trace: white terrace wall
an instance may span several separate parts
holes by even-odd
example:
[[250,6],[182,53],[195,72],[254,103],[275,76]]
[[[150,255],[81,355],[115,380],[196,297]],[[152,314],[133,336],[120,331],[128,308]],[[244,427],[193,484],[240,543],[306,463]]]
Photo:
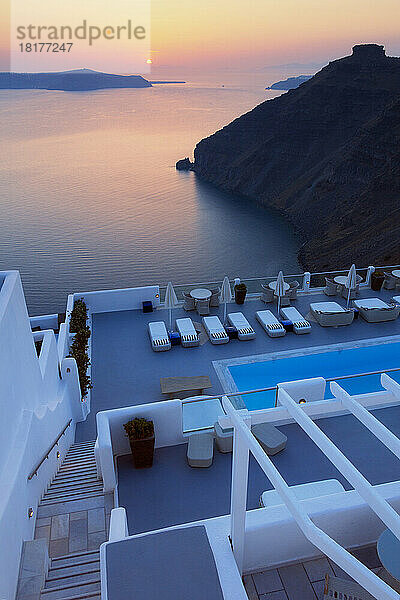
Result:
[[[80,394],[72,397],[74,386],[60,378],[57,349],[53,330],[40,332],[43,341],[39,359],[36,352],[19,273],[14,270],[2,274],[4,281],[0,291],[0,558],[0,598],[10,599],[14,598],[18,575],[21,547],[24,540],[32,539],[37,505],[40,498],[58,466],[57,449],[63,457],[74,438],[75,421],[82,417]],[[63,428],[74,417],[73,422],[61,439],[58,448],[53,450],[34,478],[28,482],[28,476],[48,450]],[[32,506],[35,516],[29,519],[28,510]],[[80,411],[73,413],[72,408],[75,404]]]
[[171,400],[100,412],[96,414],[97,430],[97,438],[95,450],[98,472],[103,476],[104,492],[114,492],[116,484],[116,478],[114,466],[114,456],[122,455],[130,453],[130,446],[123,427],[124,423],[136,417],[142,417],[153,420],[155,432],[155,447],[171,446],[183,443],[185,439],[182,432],[182,400]]
[[142,301],[151,301],[154,307],[160,306],[160,293],[159,286],[146,286],[144,287],[130,288],[122,289],[77,293],[72,296],[76,299],[83,298],[87,306],[90,313],[108,312],[129,310],[142,309]]

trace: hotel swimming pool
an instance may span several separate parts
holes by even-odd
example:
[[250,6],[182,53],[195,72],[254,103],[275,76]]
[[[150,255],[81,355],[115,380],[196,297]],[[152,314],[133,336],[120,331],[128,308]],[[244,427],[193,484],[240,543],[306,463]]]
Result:
[[[283,382],[321,376],[328,379],[346,375],[351,375],[400,367],[400,342],[398,336],[396,341],[387,339],[384,343],[380,340],[367,340],[357,345],[351,344],[344,344],[339,347],[331,346],[307,349],[296,352],[291,351],[258,356],[249,357],[245,363],[241,360],[241,364],[237,364],[240,359],[229,361],[224,361],[223,376],[228,391],[241,391],[271,387]],[[351,394],[359,394],[383,390],[380,384],[380,375],[372,375],[363,377],[346,379],[338,383]],[[270,391],[247,395],[242,397],[248,409],[252,410],[273,407],[275,402],[275,391]],[[391,377],[400,383],[400,371],[391,373]],[[325,398],[332,398],[328,385]]]

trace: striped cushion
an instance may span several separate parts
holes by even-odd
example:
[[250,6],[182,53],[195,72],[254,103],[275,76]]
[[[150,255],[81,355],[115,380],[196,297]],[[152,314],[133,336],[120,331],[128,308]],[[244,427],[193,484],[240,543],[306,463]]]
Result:
[[212,332],[210,336],[216,339],[219,339],[227,337],[225,332]]
[[157,340],[153,340],[154,345],[159,346],[163,345],[167,345],[169,342],[169,340],[165,339],[155,339]]
[[277,329],[281,329],[282,327],[282,325],[278,323],[270,323],[272,324],[267,324],[267,327],[270,329],[276,330]]
[[198,337],[198,335],[190,334],[185,334],[187,335],[183,335],[182,338],[183,341],[197,341]]

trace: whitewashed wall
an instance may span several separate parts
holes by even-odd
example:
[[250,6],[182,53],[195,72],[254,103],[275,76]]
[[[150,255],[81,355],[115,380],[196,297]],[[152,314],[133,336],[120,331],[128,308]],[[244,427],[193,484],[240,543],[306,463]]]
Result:
[[155,447],[171,446],[183,443],[184,439],[182,425],[182,400],[165,401],[100,412],[96,414],[97,430],[97,438],[95,450],[98,471],[103,477],[105,493],[114,491],[116,483],[116,478],[114,466],[114,456],[130,453],[129,441],[124,431],[123,424],[136,417],[142,417],[153,420],[155,432]]
[[73,296],[75,300],[80,298],[84,299],[90,313],[108,312],[129,310],[142,309],[142,301],[152,301],[154,307],[160,306],[160,295],[159,286],[146,286],[142,287],[110,290],[95,291],[91,292],[75,293]]
[[[38,502],[58,466],[56,451],[60,451],[62,459],[74,438],[75,422],[83,418],[80,395],[75,384],[60,379],[58,354],[54,332],[50,330],[39,333],[43,341],[39,358],[37,355],[19,273],[15,271],[0,274],[5,279],[0,290],[0,558],[0,598],[13,599],[15,594],[22,542],[33,537],[35,517],[28,518],[28,508],[33,507],[35,514]],[[27,477],[72,417],[73,422],[61,440],[58,448],[53,450],[35,477],[29,482]]]

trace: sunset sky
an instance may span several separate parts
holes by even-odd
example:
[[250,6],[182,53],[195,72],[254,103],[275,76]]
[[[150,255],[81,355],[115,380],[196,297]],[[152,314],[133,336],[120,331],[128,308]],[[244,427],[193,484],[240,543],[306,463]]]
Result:
[[[400,41],[399,28],[400,0],[211,0],[152,0],[151,57],[155,71],[157,67],[213,69],[234,68],[250,70],[277,64],[321,62],[347,54],[354,43],[376,42],[384,44],[389,55],[400,55]],[[0,17],[0,52],[2,68],[6,68],[6,58],[9,39],[6,13],[7,8],[3,2]],[[103,50],[100,57],[104,70],[115,70],[115,46],[109,52]],[[80,0],[70,0],[68,4],[69,11],[85,18],[85,4]],[[122,63],[129,58],[129,44],[122,44],[118,49]],[[31,4],[28,0],[15,0],[21,6]],[[135,1],[130,0],[129,5],[134,15]]]

